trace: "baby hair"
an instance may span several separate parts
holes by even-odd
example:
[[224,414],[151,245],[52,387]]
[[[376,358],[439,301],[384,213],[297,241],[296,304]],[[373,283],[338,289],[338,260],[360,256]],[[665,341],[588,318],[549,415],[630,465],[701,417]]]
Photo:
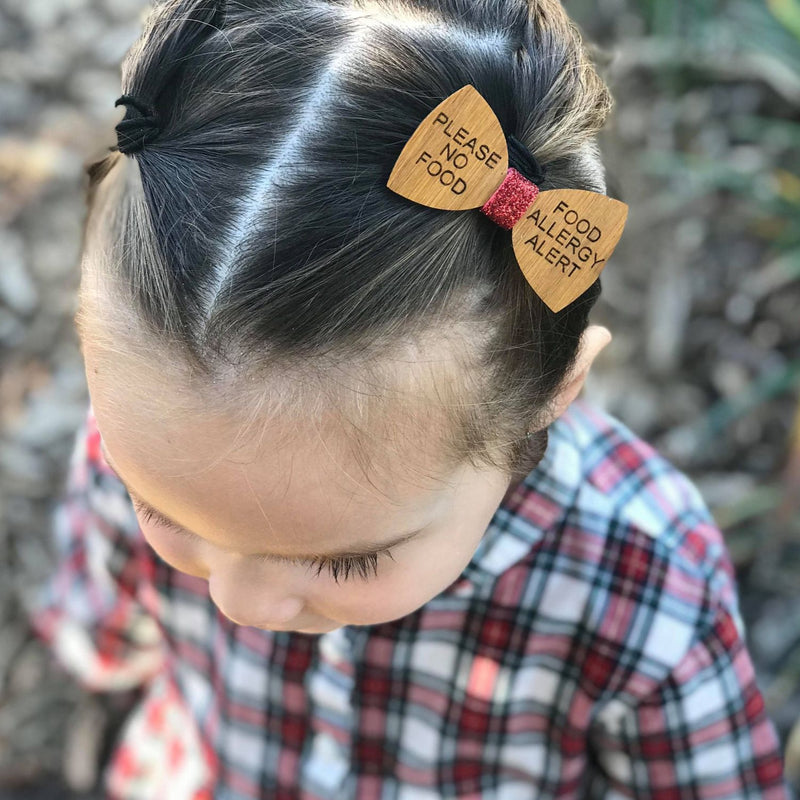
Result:
[[[393,435],[404,435],[403,421],[429,424],[448,463],[497,467],[520,479],[540,461],[548,443],[546,426],[526,439],[526,431],[544,418],[574,364],[591,309],[602,291],[600,279],[565,309],[554,314],[531,289],[515,260],[510,233],[477,212],[449,212],[414,204],[385,187],[394,162],[417,126],[438,103],[469,83],[489,102],[505,132],[523,142],[545,170],[540,189],[606,190],[596,139],[613,102],[590,60],[578,30],[555,0],[168,0],[155,5],[122,65],[122,91],[152,109],[160,122],[136,153],[112,152],[90,166],[83,254],[115,301],[103,320],[113,341],[183,371],[206,406],[302,416],[336,414],[363,464],[368,464],[377,424]],[[424,364],[426,379],[414,384],[397,365],[408,362]]]

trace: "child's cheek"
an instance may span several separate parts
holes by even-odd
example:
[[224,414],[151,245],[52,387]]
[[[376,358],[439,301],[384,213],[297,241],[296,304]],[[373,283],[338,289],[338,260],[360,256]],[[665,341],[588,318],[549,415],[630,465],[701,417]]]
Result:
[[319,603],[317,607],[328,617],[348,624],[359,625],[380,624],[401,618],[417,610],[440,591],[439,582],[429,576],[421,575],[422,570],[413,558],[404,561],[398,554],[397,563],[389,562],[392,566],[378,572],[378,577],[366,582],[358,580],[343,583],[340,587],[333,588],[331,583],[325,585],[317,598],[311,598]]

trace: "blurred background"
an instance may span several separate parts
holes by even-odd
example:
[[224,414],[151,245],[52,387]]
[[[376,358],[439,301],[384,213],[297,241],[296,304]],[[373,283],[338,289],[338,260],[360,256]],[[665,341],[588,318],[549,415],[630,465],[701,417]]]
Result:
[[[601,141],[608,170],[609,193],[631,205],[626,231],[603,278],[603,293],[593,317],[615,334],[587,380],[585,396],[618,417],[695,480],[725,535],[736,564],[748,641],[767,706],[783,742],[788,774],[800,791],[800,295],[800,0],[564,0],[565,7],[594,46],[595,59],[617,102]],[[97,798],[98,777],[136,694],[90,695],[69,680],[29,631],[19,600],[20,587],[43,578],[51,565],[47,535],[52,505],[63,483],[75,433],[89,405],[83,368],[73,324],[84,197],[84,165],[116,142],[114,127],[125,111],[112,105],[120,93],[120,60],[138,35],[148,0],[0,0],[0,799]]]

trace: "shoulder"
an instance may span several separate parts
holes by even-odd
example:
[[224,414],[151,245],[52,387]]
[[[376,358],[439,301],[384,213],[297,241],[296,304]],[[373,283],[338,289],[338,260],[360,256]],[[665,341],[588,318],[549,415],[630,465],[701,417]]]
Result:
[[569,504],[564,510],[563,528],[581,531],[583,535],[614,538],[622,530],[643,537],[641,546],[691,572],[706,573],[716,565],[725,548],[723,537],[697,486],[684,472],[616,417],[585,400],[576,400],[551,427],[554,457],[550,463],[551,468],[570,463],[574,472],[575,491]]
[[516,513],[530,523],[543,507],[554,510],[528,560],[531,576],[542,588],[537,595],[537,624],[556,629],[572,639],[576,657],[583,665],[583,679],[600,693],[613,687],[635,691],[636,682],[646,675],[640,690],[669,673],[711,625],[721,609],[740,627],[733,567],[721,533],[692,480],[621,421],[584,400],[578,400],[552,425],[546,458],[520,485]]
[[558,446],[573,450],[580,465],[583,493],[578,499],[580,504],[589,504],[610,516],[620,517],[653,536],[662,536],[676,514],[691,512],[714,522],[697,487],[687,475],[616,417],[585,400],[576,400],[550,428]]
[[509,488],[495,516],[490,534],[481,549],[491,550],[494,558],[485,565],[497,575],[511,564],[543,549],[570,547],[575,555],[608,566],[615,540],[628,542],[618,558],[629,561],[632,546],[700,579],[709,577],[726,557],[724,539],[696,484],[678,467],[616,417],[585,400],[578,399],[549,428],[548,446],[541,462],[523,479]]

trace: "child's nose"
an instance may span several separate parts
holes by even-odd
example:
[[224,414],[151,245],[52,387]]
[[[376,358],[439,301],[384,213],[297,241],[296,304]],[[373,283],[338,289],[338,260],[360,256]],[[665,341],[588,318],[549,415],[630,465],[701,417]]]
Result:
[[227,618],[240,625],[276,629],[294,629],[304,607],[304,600],[296,593],[296,588],[265,580],[257,582],[242,580],[242,575],[236,570],[217,569],[211,572],[208,579],[209,595],[216,606]]
[[278,630],[288,630],[296,628],[295,620],[299,621],[299,617],[303,607],[303,601],[296,597],[290,597],[275,603],[269,603],[265,606],[263,602],[238,603],[232,610],[229,604],[223,605],[215,600],[215,604],[224,615],[237,624],[241,625]]
[[250,623],[245,623],[256,627],[274,629],[278,630],[283,629],[290,629],[295,627],[295,620],[299,621],[300,613],[303,608],[303,601],[296,597],[290,597],[266,609],[258,608],[261,617],[255,621]]

